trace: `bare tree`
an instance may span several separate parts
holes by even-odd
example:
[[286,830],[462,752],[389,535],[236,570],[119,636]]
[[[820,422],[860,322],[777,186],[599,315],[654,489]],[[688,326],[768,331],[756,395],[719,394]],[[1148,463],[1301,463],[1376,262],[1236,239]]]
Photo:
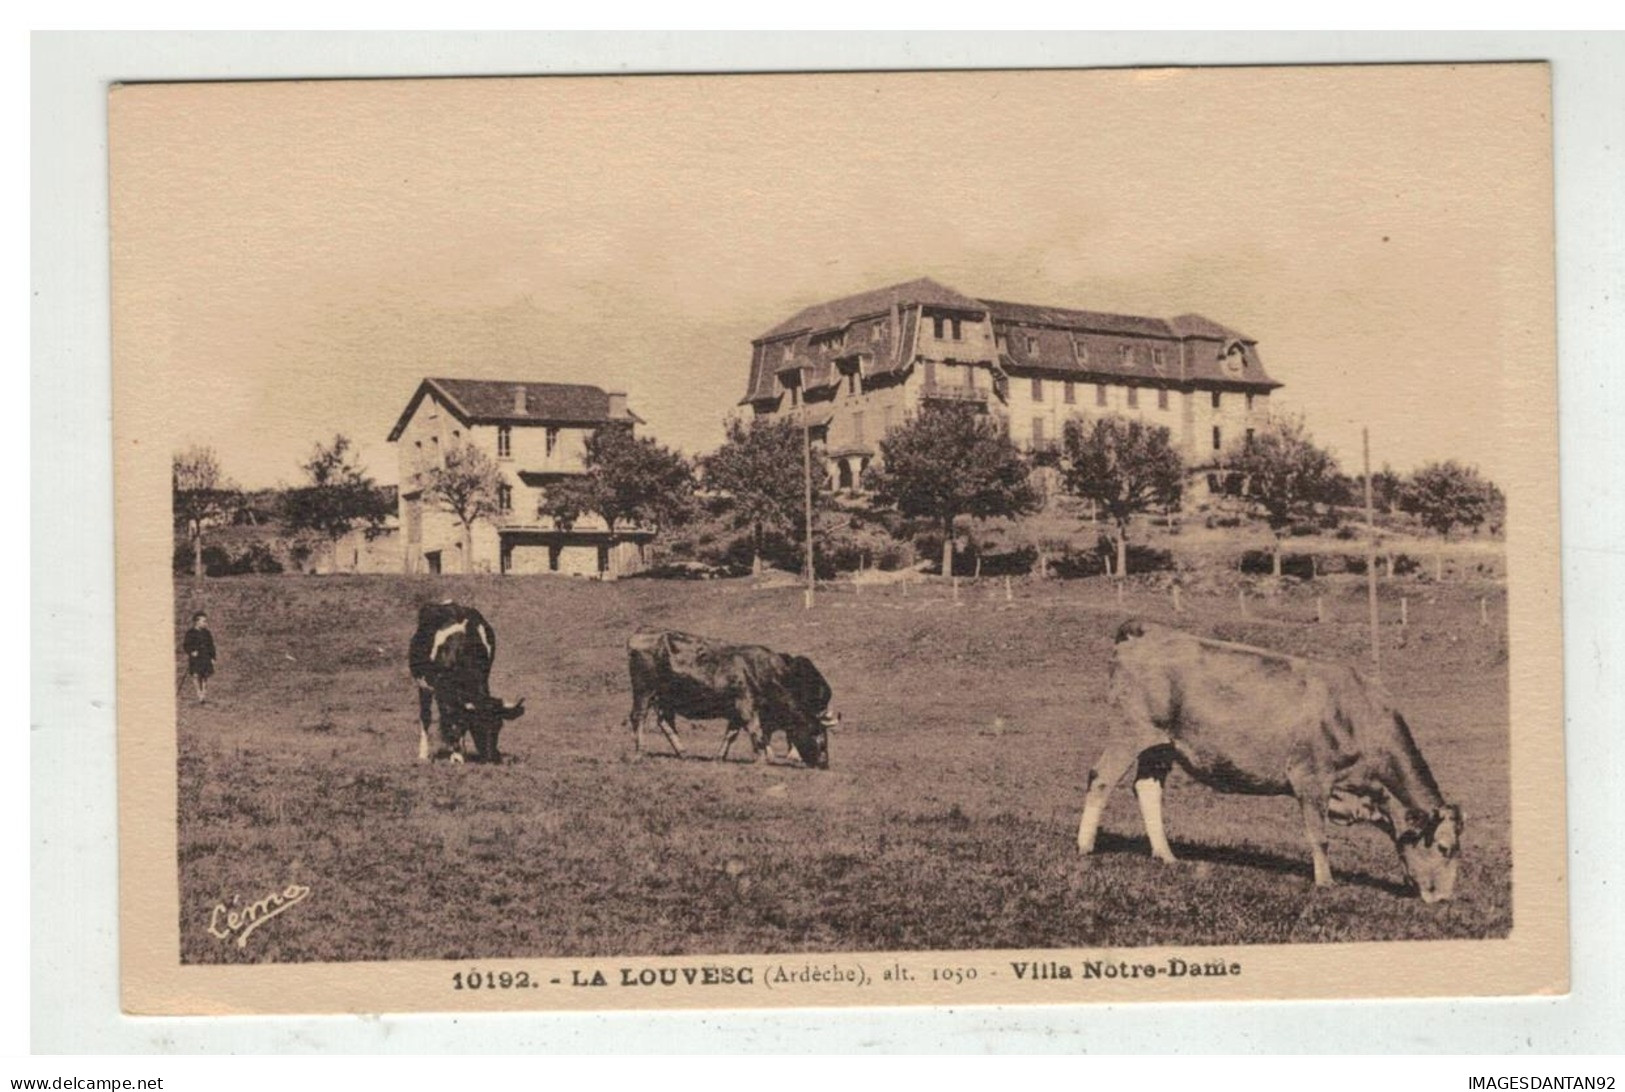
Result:
[[473,572],[472,526],[480,520],[491,518],[500,511],[501,473],[495,461],[481,449],[470,443],[452,445],[446,452],[442,464],[428,469],[424,475],[424,496],[431,502],[452,515],[462,527],[464,572]]
[[205,530],[229,519],[240,503],[240,489],[222,471],[216,454],[212,448],[195,445],[172,457],[172,503],[175,522],[185,527],[193,552],[195,578],[203,578],[203,539]]

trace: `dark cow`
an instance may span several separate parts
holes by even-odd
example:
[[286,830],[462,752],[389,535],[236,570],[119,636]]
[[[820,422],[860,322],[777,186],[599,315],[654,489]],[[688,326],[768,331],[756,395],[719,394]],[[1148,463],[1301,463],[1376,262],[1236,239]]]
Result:
[[1200,638],[1162,626],[1130,620],[1118,630],[1108,693],[1111,717],[1106,748],[1089,773],[1086,801],[1078,832],[1079,852],[1092,853],[1101,815],[1113,787],[1138,760],[1135,788],[1154,857],[1174,861],[1161,820],[1162,786],[1175,761],[1197,779],[1223,792],[1295,796],[1300,804],[1312,854],[1316,885],[1333,883],[1327,856],[1326,821],[1374,823],[1394,841],[1406,876],[1426,903],[1451,898],[1458,869],[1462,818],[1459,807],[1446,803],[1404,720],[1383,688],[1350,668],[1296,658],[1253,647]]
[[827,710],[832,696],[828,683],[808,658],[777,653],[761,646],[731,645],[676,631],[646,632],[636,633],[627,641],[633,702],[629,719],[637,752],[642,752],[643,724],[651,710],[677,756],[685,751],[675,729],[678,715],[690,720],[727,719],[728,726],[719,757],[724,758],[741,729],[749,735],[757,762],[765,757],[774,732],[783,731],[787,739],[787,757],[791,746],[808,767],[828,769],[828,731],[840,721]]
[[420,735],[419,760],[430,758],[429,731],[432,705],[438,705],[440,716],[440,743],[434,757],[450,756],[455,763],[463,761],[462,740],[465,733],[473,736],[477,761],[501,762],[497,739],[503,722],[523,716],[523,698],[511,705],[490,696],[488,680],[496,648],[495,631],[477,610],[449,602],[421,606],[417,626],[409,645],[409,669],[419,691]]

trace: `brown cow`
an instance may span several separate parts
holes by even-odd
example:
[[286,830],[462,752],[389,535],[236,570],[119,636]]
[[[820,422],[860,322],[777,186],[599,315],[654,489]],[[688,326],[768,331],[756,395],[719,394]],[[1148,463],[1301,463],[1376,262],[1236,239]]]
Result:
[[1462,821],[1459,807],[1446,803],[1405,722],[1382,687],[1352,669],[1198,637],[1158,625],[1129,620],[1118,630],[1108,694],[1111,716],[1107,746],[1089,773],[1086,801],[1078,832],[1079,852],[1092,853],[1101,815],[1113,787],[1138,759],[1135,789],[1154,857],[1174,861],[1164,830],[1161,807],[1163,783],[1176,760],[1199,781],[1224,792],[1295,796],[1299,802],[1311,848],[1316,885],[1333,883],[1327,856],[1326,820],[1373,822],[1394,840],[1405,874],[1426,903],[1451,898],[1456,878]]
[[766,758],[772,735],[780,730],[806,766],[827,770],[829,763],[828,731],[840,721],[828,711],[832,690],[809,658],[778,653],[760,646],[726,644],[700,636],[674,631],[635,633],[628,641],[629,670],[634,702],[629,718],[637,751],[641,752],[643,724],[651,710],[677,756],[685,751],[674,727],[678,715],[691,720],[727,719],[728,726],[719,756],[725,759],[740,730],[748,733],[757,761]]

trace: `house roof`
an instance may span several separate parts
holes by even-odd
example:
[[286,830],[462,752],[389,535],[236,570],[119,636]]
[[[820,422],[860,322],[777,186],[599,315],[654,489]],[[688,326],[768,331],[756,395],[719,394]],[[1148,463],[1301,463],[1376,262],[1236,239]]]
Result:
[[1040,325],[1108,333],[1172,339],[1178,336],[1165,321],[1159,319],[999,301],[987,300],[986,305],[995,324]]
[[813,305],[803,309],[760,336],[757,340],[770,340],[805,331],[816,332],[841,328],[855,319],[886,313],[894,306],[925,305],[979,313],[986,309],[983,303],[965,296],[927,277],[914,280]]
[[[484,380],[449,378],[424,378],[389,435],[390,442],[397,440],[424,397],[433,391],[464,424],[551,425],[591,425],[618,420],[642,423],[636,414],[623,407],[619,414],[611,415],[611,394],[596,386],[513,380]],[[518,395],[521,390],[525,393],[522,408]]]

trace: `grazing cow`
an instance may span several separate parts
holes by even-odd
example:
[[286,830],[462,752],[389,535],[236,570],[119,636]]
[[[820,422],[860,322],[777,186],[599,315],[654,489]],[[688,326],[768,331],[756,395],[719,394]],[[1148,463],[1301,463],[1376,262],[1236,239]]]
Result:
[[1135,789],[1154,857],[1174,861],[1162,823],[1162,785],[1176,760],[1198,780],[1223,792],[1295,796],[1299,802],[1311,848],[1316,885],[1333,883],[1327,856],[1326,820],[1374,823],[1394,841],[1406,876],[1426,903],[1451,898],[1456,879],[1462,822],[1460,808],[1446,803],[1405,722],[1381,687],[1352,669],[1279,654],[1257,648],[1201,638],[1158,625],[1129,621],[1117,631],[1108,698],[1111,714],[1107,747],[1090,771],[1077,845],[1083,854],[1093,850],[1101,813],[1114,786],[1137,760]]
[[496,648],[495,631],[478,611],[449,602],[421,606],[417,626],[409,645],[409,669],[419,691],[420,737],[419,760],[430,758],[429,731],[432,705],[438,705],[440,716],[440,744],[434,757],[449,755],[454,762],[463,762],[462,739],[465,733],[473,735],[477,761],[501,762],[497,741],[502,723],[524,715],[523,698],[511,705],[490,696],[488,679]]
[[740,730],[747,732],[758,762],[766,755],[773,732],[783,730],[788,743],[809,767],[828,769],[828,730],[840,722],[827,711],[833,692],[809,658],[778,653],[759,646],[729,645],[686,633],[645,631],[634,634],[628,641],[629,666],[634,702],[629,719],[636,750],[642,752],[643,723],[651,709],[672,749],[680,758],[685,751],[675,729],[678,715],[691,720],[725,719],[729,722],[719,757],[724,759]]

